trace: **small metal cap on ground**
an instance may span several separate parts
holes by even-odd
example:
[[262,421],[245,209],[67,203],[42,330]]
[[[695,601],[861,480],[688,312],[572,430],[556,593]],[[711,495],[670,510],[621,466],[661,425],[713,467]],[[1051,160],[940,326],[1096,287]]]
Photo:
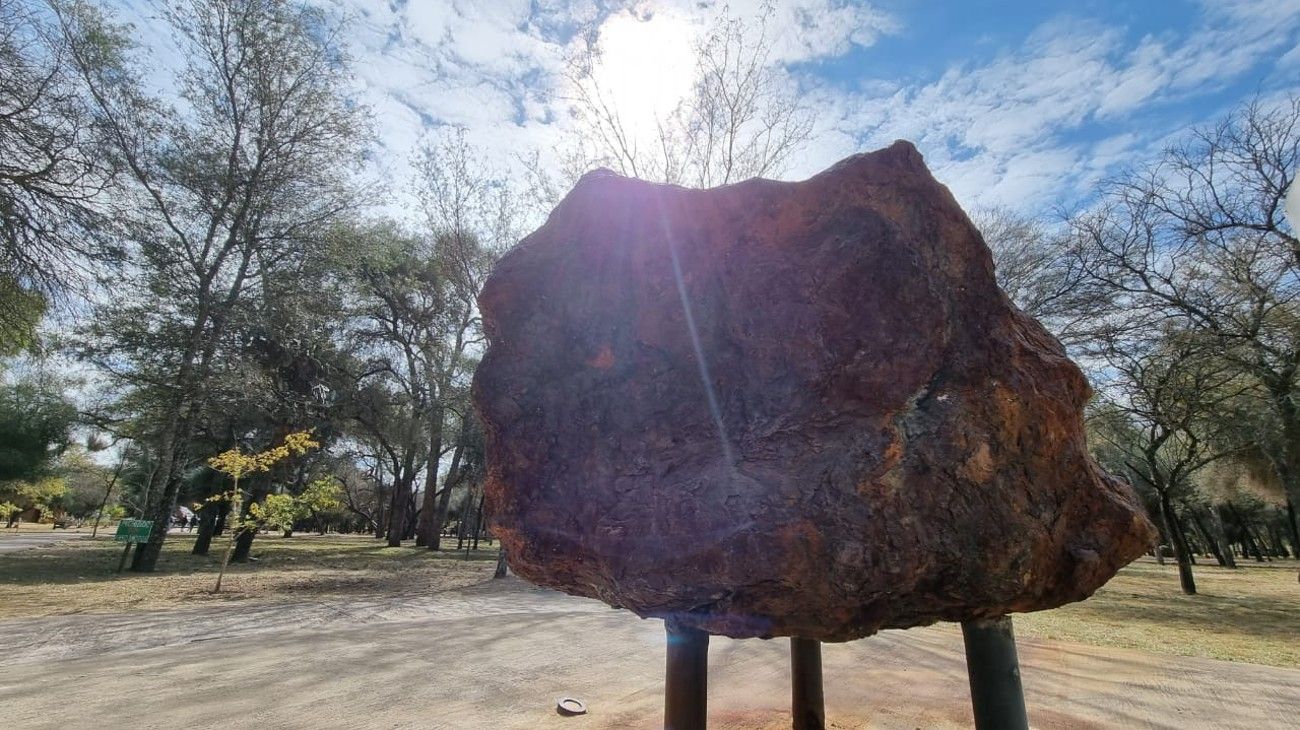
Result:
[[587,710],[585,703],[575,698],[567,697],[557,699],[556,708],[557,713],[566,716],[571,716],[585,714]]

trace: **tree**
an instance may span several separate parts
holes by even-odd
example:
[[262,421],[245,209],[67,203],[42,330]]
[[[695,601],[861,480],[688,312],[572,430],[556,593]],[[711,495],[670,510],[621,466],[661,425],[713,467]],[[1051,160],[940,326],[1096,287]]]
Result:
[[1152,490],[1165,536],[1173,546],[1178,565],[1181,588],[1188,595],[1196,594],[1191,549],[1174,505],[1193,488],[1193,476],[1204,467],[1234,452],[1221,418],[1224,407],[1242,395],[1241,379],[1204,339],[1190,332],[1162,328],[1160,324],[1116,316],[1093,351],[1103,362],[1102,400],[1092,415],[1093,432],[1111,449],[1098,455],[1114,471],[1131,474],[1141,486]]
[[[421,344],[421,355],[430,384],[428,461],[416,544],[440,550],[442,529],[446,522],[452,488],[461,480],[472,460],[466,458],[466,450],[474,448],[473,438],[476,428],[468,397],[469,382],[476,362],[475,353],[484,341],[476,300],[495,261],[520,237],[516,191],[509,181],[492,171],[479,151],[467,142],[464,128],[451,135],[425,140],[416,156],[416,191],[424,219],[426,233],[434,243],[433,257],[444,282],[441,317],[433,321],[438,327],[425,331]],[[450,466],[439,487],[439,468],[445,449],[448,415],[460,420],[459,435],[453,446]]]
[[343,507],[343,489],[338,480],[331,478],[322,478],[312,481],[302,493],[295,498],[300,519],[312,519],[316,521],[317,531],[323,535],[326,531],[326,518],[339,512]]
[[77,416],[75,407],[64,395],[58,383],[39,373],[33,376],[21,378],[10,384],[0,385],[0,483],[21,480],[34,480],[50,473],[55,460],[70,443],[71,430]]
[[0,521],[4,521],[7,528],[13,525],[12,519],[20,510],[19,506],[9,501],[0,502]]
[[600,78],[602,42],[594,27],[581,36],[578,52],[568,61],[566,73],[576,127],[562,161],[561,182],[543,171],[536,155],[530,162],[531,188],[543,198],[539,206],[548,210],[583,172],[597,166],[608,167],[621,174],[648,180],[702,187],[722,185],[754,177],[776,177],[812,136],[813,111],[801,102],[797,85],[772,58],[774,3],[764,2],[752,20],[723,14],[694,43],[696,61],[690,91],[673,109],[657,111],[654,120],[630,119],[614,98],[618,92]]
[[[441,344],[433,342],[444,315],[444,279],[421,238],[408,235],[390,223],[348,231],[343,248],[354,255],[349,265],[354,288],[350,350],[364,361],[351,389],[351,414],[372,444],[375,463],[391,475],[387,531],[388,546],[400,547],[411,514],[415,480],[429,458],[427,434],[433,402],[436,397],[427,351]],[[435,470],[440,453],[433,456]]]
[[1068,347],[1079,345],[1089,337],[1097,312],[1104,308],[1081,283],[1083,273],[1070,254],[1070,240],[1065,233],[1050,230],[1041,220],[1024,216],[1006,208],[993,207],[977,209],[971,214],[972,221],[980,231],[992,254],[998,285],[1021,310],[1038,320]]
[[[231,515],[240,515],[240,507],[244,497],[238,483],[242,477],[260,472],[267,472],[278,463],[292,456],[298,456],[320,446],[307,431],[287,434],[281,445],[254,454],[244,454],[238,449],[231,449],[209,459],[208,466],[232,478],[231,490],[213,498],[231,503]],[[212,592],[216,594],[220,591],[222,580],[241,533],[256,529],[259,520],[255,517],[250,520],[242,520],[237,523],[228,548],[224,555],[217,579]],[[270,514],[271,507],[261,513],[265,516]]]
[[57,502],[56,507],[76,518],[84,518],[101,509],[101,504],[104,500],[104,485],[111,480],[111,471],[96,463],[84,448],[70,448],[63,453],[54,466],[55,471],[66,486],[66,491]]
[[[116,157],[100,153],[98,132],[79,78],[69,37],[60,32],[58,12],[73,12],[73,6],[58,0],[0,0],[0,353],[14,343],[17,335],[30,331],[30,321],[44,309],[44,301],[70,286],[97,263],[115,257],[101,232],[110,226],[111,191],[117,174]],[[100,33],[95,13],[78,8],[88,38]]]
[[285,537],[291,537],[296,522],[300,517],[300,509],[293,496],[286,494],[268,494],[261,502],[252,504],[250,512],[250,519],[260,527],[266,527],[282,531]]
[[95,122],[105,135],[108,152],[122,163],[131,204],[120,220],[133,276],[117,284],[121,304],[99,308],[92,324],[82,332],[81,354],[149,407],[141,414],[143,434],[155,461],[146,486],[148,517],[156,524],[149,540],[136,554],[132,570],[152,571],[194,453],[193,444],[222,355],[239,343],[254,300],[270,274],[320,253],[323,231],[357,203],[351,175],[364,154],[365,110],[348,99],[347,58],[340,44],[341,25],[318,9],[285,0],[191,0],[164,4],[160,12],[186,59],[177,77],[177,104],[147,94],[125,29],[103,24],[94,10],[78,3],[61,14],[74,66],[89,89]]
[[[11,357],[25,351],[34,351],[38,341],[37,329],[46,311],[46,299],[38,293],[25,289],[14,280],[0,275],[0,358]],[[0,364],[1,371],[4,364]]]
[[[310,518],[321,520],[324,515],[338,509],[342,504],[339,500],[341,489],[335,480],[326,478],[313,481],[301,494],[296,496],[283,493],[267,495],[261,502],[251,505],[251,519],[259,525],[281,530],[286,538],[291,537],[297,523]],[[324,535],[325,530],[323,523],[318,522],[319,532]]]
[[[1073,255],[1086,284],[1118,311],[1145,312],[1150,323],[1170,319],[1212,341],[1218,356],[1256,384],[1270,409],[1256,440],[1264,447],[1292,505],[1300,504],[1300,328],[1300,241],[1281,216],[1284,197],[1300,164],[1300,97],[1293,96],[1274,106],[1258,100],[1231,112],[1219,125],[1195,130],[1167,149],[1157,162],[1106,184],[1099,205],[1070,219]],[[1300,534],[1292,519],[1292,534]]]
[[36,511],[42,521],[52,519],[56,512],[62,512],[62,502],[68,491],[67,483],[61,478],[56,476],[45,476],[29,481],[11,482],[0,485],[0,496],[17,504],[18,511],[10,514],[11,526],[18,513],[31,509]]

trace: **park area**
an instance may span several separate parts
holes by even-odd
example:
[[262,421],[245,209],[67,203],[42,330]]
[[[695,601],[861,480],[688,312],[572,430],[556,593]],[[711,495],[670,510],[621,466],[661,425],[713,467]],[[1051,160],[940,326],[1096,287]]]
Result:
[[[29,526],[0,536],[0,627],[7,647],[0,661],[0,706],[10,728],[69,728],[109,726],[176,727],[219,721],[229,727],[542,728],[654,728],[662,721],[663,623],[527,584],[513,576],[493,581],[496,546],[467,552],[391,549],[369,536],[260,537],[251,563],[232,567],[221,594],[210,593],[220,555],[192,556],[185,535],[172,535],[153,574],[114,573],[120,549],[111,539]],[[1237,570],[1198,565],[1199,595],[1186,597],[1178,589],[1177,568],[1145,557],[1123,570],[1087,602],[1015,618],[1032,728],[1286,728],[1300,712],[1300,611],[1296,599],[1295,561],[1243,562]],[[960,630],[949,623],[824,646],[828,728],[954,728],[971,726]],[[710,654],[710,727],[789,728],[787,641],[714,639]],[[590,712],[565,718],[553,708],[564,695],[583,699]]]
[[0,0],[0,729],[333,728],[439,730],[751,729],[1276,730],[1300,725],[1300,0],[1233,2],[925,3],[896,0],[420,0]]

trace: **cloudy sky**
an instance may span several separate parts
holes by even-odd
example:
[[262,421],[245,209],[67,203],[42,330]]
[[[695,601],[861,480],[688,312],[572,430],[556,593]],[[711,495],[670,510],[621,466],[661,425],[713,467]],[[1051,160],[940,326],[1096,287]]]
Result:
[[[775,15],[772,57],[816,112],[815,137],[783,177],[804,178],[846,155],[905,138],[916,143],[937,175],[967,205],[1003,204],[1032,213],[1080,201],[1099,177],[1145,157],[1186,126],[1213,121],[1234,105],[1258,95],[1266,100],[1300,88],[1300,0],[1081,0],[1065,2],[973,0],[779,0]],[[594,27],[615,54],[629,114],[646,114],[660,96],[671,98],[689,73],[691,40],[724,12],[723,4],[706,0],[316,0],[353,18],[351,40],[361,98],[372,107],[381,140],[378,162],[389,179],[402,179],[411,150],[423,131],[443,125],[464,125],[475,142],[506,166],[519,151],[538,149],[548,155],[571,129],[562,64],[579,28]],[[121,18],[134,22],[147,42],[165,47],[165,36],[143,0],[117,0]],[[761,0],[732,0],[725,12],[741,17],[756,14]]]

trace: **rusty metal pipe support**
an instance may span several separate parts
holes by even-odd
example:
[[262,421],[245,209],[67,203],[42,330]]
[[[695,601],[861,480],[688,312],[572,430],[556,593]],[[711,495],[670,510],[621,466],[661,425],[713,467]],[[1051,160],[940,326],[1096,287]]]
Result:
[[965,621],[962,625],[973,710],[976,730],[1028,730],[1028,725],[1012,622],[1008,615],[996,618]]
[[667,653],[665,683],[665,717],[664,724],[666,730],[705,730],[707,722],[707,675],[709,634],[694,628],[682,627],[666,622],[667,642]]
[[791,637],[792,701],[793,730],[825,730],[825,719],[821,647],[821,641],[796,637]]

